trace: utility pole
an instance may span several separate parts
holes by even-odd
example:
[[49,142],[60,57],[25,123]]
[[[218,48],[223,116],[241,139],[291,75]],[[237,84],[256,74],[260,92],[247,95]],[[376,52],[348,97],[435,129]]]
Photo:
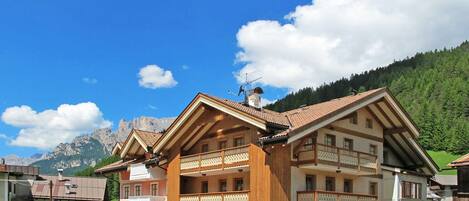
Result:
[[50,199],[50,201],[53,201],[53,183],[51,179],[49,182]]

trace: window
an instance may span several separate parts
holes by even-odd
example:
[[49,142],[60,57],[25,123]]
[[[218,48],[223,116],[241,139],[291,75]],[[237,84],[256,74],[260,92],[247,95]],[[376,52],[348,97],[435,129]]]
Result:
[[326,191],[335,191],[335,178],[333,177],[326,177],[326,182],[325,180],[326,187]]
[[243,179],[241,178],[237,178],[235,179],[234,180],[234,191],[242,191],[243,189]]
[[201,193],[208,193],[208,181],[203,181],[201,184]]
[[152,185],[151,183],[151,195],[153,196],[157,196],[158,194],[158,184],[157,183],[153,183]]
[[244,145],[244,138],[242,137],[236,137],[238,138],[234,138],[234,147],[240,146]]
[[420,183],[416,183],[403,181],[401,183],[401,198],[417,199],[421,199],[421,190],[422,186]]
[[336,146],[336,138],[335,136],[330,134],[326,134],[325,139],[325,144],[329,146]]
[[369,149],[369,153],[375,155],[377,154],[377,146],[375,145],[370,145]]
[[353,180],[349,179],[344,179],[344,188],[343,192],[352,193],[353,191]]
[[306,181],[305,179],[306,185],[306,191],[311,191],[316,190],[316,179],[315,175],[306,175]]
[[367,118],[366,121],[366,128],[368,128],[372,129],[373,127],[373,123],[372,119]]
[[356,116],[358,116],[356,112],[355,111],[352,115],[351,113],[350,122],[352,124],[358,124],[358,117]]
[[141,196],[141,185],[136,185],[134,186],[135,190],[135,196]]
[[226,192],[227,190],[227,184],[226,180],[220,180],[219,183],[219,192]]
[[201,147],[201,151],[202,153],[210,151],[209,150],[209,145],[207,144],[203,144]]
[[353,150],[353,141],[354,140],[350,139],[345,138],[344,140],[344,144],[343,147],[348,150]]
[[303,146],[304,149],[307,150],[311,150],[313,147],[314,141],[315,143],[315,138],[311,137],[308,137],[305,142]]
[[218,149],[222,150],[220,149],[226,149],[227,147],[227,141],[225,140],[223,141],[219,141],[218,145]]
[[377,183],[375,182],[370,182],[369,187],[369,194],[372,195],[377,195]]
[[123,187],[123,197],[124,199],[128,199],[130,192],[130,187],[127,185]]

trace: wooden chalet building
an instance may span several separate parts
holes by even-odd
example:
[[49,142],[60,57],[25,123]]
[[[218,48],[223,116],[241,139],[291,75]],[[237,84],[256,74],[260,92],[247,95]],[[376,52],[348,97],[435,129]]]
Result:
[[150,133],[133,130],[125,142],[115,149],[114,153],[120,155],[123,160],[97,170],[99,174],[121,172],[121,200],[153,200],[166,199],[170,201],[327,201],[390,200],[426,200],[427,180],[438,171],[438,167],[417,142],[419,132],[412,120],[386,88],[381,88],[281,113],[260,108],[260,88],[249,91],[245,102],[240,103],[199,93],[189,104],[163,134]]

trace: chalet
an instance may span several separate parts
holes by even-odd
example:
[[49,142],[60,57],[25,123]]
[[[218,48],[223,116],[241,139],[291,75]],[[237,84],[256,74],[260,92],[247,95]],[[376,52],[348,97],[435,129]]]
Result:
[[448,164],[449,167],[458,169],[457,170],[457,192],[455,196],[455,197],[459,198],[456,200],[461,201],[469,201],[469,153],[465,155]]
[[116,145],[114,154],[120,156],[122,160],[99,169],[95,172],[104,174],[119,173],[121,180],[121,200],[218,201],[296,201],[369,200],[426,200],[427,182],[439,169],[417,141],[419,134],[417,127],[397,101],[385,87],[304,107],[281,113],[260,108],[260,88],[250,90],[244,102],[240,103],[200,93],[194,98],[164,133],[154,133],[132,130],[127,139],[122,145]]
[[4,163],[6,162],[2,158],[0,165],[0,200],[9,201],[20,201],[29,200],[31,197],[31,187],[33,182],[39,174],[39,168],[30,166],[9,165]]

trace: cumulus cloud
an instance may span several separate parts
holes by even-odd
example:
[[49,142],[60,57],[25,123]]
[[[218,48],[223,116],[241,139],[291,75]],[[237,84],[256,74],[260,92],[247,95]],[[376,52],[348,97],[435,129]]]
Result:
[[236,61],[244,64],[235,77],[242,83],[244,73],[253,73],[264,77],[257,82],[279,88],[287,88],[293,90],[308,86],[314,86],[359,72],[388,64],[416,53],[444,47],[455,46],[469,37],[469,30],[466,25],[469,11],[469,1],[463,0],[444,1],[436,0],[429,0],[424,2],[415,0],[398,0],[394,1],[380,0],[315,0],[313,4],[300,6],[286,16],[287,24],[276,21],[262,20],[250,22],[240,28],[237,34],[238,45],[241,49],[236,56]]
[[90,132],[95,129],[109,127],[112,125],[110,121],[104,119],[102,113],[95,103],[88,102],[73,105],[67,104],[63,104],[54,110],[51,109],[40,112],[35,111],[30,107],[25,105],[10,107],[3,112],[1,118],[4,123],[15,127],[20,128],[18,136],[10,141],[10,145],[32,147],[43,149],[53,148],[60,143],[71,141],[74,137],[87,132]]
[[148,65],[142,68],[141,68],[138,74],[139,78],[139,85],[145,88],[155,89],[158,88],[167,88],[174,87],[177,83],[177,82],[173,77],[172,72],[168,70],[166,70],[156,65]]
[[82,82],[86,83],[87,84],[95,84],[99,81],[95,78],[86,77],[82,78]]

